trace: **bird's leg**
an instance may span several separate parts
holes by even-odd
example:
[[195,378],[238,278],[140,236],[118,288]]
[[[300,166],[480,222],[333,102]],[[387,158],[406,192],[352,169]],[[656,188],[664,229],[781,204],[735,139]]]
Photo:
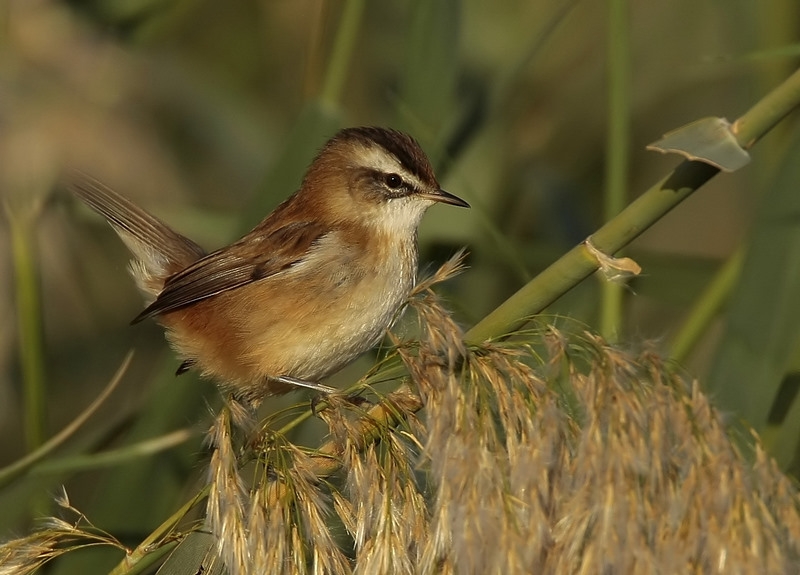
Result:
[[313,390],[326,395],[330,395],[334,393],[338,393],[340,391],[335,388],[318,383],[298,379],[288,376],[279,376],[274,378],[276,381],[297,387]]
[[[311,398],[311,412],[316,415],[319,403],[326,400],[333,394],[339,394],[342,392],[335,388],[317,383],[298,379],[287,376],[274,377],[276,381],[297,387],[309,389],[319,393]],[[358,407],[368,401],[364,398],[357,395],[353,395],[343,398],[349,403]]]

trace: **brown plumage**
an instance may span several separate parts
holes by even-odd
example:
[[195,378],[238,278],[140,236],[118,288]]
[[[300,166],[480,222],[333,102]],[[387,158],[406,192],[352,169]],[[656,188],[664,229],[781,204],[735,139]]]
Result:
[[400,132],[379,128],[354,128],[342,130],[324,146],[307,171],[299,190],[241,239],[210,254],[128,200],[90,178],[80,177],[70,186],[75,194],[106,218],[133,253],[131,272],[149,304],[134,322],[153,317],[166,328],[167,337],[183,361],[179,372],[195,366],[226,388],[252,401],[291,389],[291,385],[310,385],[333,373],[376,344],[405,301],[414,284],[417,267],[416,229],[425,210],[436,201],[466,207],[466,202],[441,190],[425,153],[412,138]]

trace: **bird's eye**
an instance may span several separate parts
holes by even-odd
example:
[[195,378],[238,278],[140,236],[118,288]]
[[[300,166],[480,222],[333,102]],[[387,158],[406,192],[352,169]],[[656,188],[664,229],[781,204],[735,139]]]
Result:
[[387,187],[391,189],[396,189],[400,188],[403,184],[403,180],[398,174],[394,173],[389,173],[384,176],[384,182]]

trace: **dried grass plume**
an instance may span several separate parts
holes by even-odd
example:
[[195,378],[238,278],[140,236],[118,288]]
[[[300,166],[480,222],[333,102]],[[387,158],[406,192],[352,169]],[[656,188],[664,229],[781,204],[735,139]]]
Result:
[[[216,538],[215,554],[231,573],[319,574],[646,573],[800,573],[800,516],[796,489],[753,438],[752,452],[745,456],[732,440],[720,416],[696,384],[648,348],[635,353],[618,348],[589,333],[569,334],[545,324],[509,342],[467,346],[462,332],[431,287],[460,269],[460,260],[453,260],[428,281],[421,282],[410,303],[419,320],[419,338],[401,342],[383,365],[403,364],[408,374],[404,384],[388,394],[363,382],[357,396],[330,396],[314,412],[328,425],[328,437],[322,445],[303,446],[291,443],[271,420],[257,428],[241,430],[248,416],[234,401],[219,413],[209,434],[211,452],[206,526]],[[70,525],[59,521],[32,536],[0,545],[0,573],[28,573],[21,566],[38,566],[53,555],[54,541],[70,536]]]

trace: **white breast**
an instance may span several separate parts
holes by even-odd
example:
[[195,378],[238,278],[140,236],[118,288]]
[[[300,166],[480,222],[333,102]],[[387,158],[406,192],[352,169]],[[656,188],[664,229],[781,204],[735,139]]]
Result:
[[[259,365],[261,373],[266,377],[283,375],[314,382],[338,370],[378,343],[406,301],[415,281],[417,265],[416,241],[414,235],[401,242],[383,241],[370,245],[367,255],[357,247],[343,248],[342,238],[334,232],[323,238],[303,262],[274,278],[284,284],[283,301],[275,303],[286,312],[279,316],[272,314],[257,314],[249,328],[254,350],[269,348],[274,351],[268,359],[260,353],[249,360]],[[299,294],[307,294],[306,300],[299,299]]]

